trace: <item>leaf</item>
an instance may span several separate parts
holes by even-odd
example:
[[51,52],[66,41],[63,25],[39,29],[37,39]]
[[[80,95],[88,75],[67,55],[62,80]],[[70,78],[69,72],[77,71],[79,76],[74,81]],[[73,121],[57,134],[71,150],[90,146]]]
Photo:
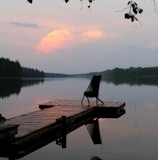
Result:
[[125,16],[125,19],[127,19],[131,18],[131,15],[128,13],[127,13],[123,16]]
[[131,2],[132,1],[128,1],[128,6]]
[[138,13],[137,8],[134,8],[133,11],[136,15]]
[[134,3],[131,5],[134,10],[136,7],[137,7]]
[[143,9],[139,8],[138,10],[140,14],[143,12]]
[[137,7],[138,6],[136,2],[134,2],[135,6]]
[[29,3],[32,3],[34,1],[32,0],[28,0]]
[[138,21],[138,20],[135,16],[135,20]]
[[135,18],[135,16],[133,15],[131,15],[131,22],[134,22]]

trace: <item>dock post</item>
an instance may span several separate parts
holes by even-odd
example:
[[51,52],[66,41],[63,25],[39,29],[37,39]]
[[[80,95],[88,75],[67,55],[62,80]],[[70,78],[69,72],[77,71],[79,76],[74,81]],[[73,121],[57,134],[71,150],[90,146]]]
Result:
[[62,148],[66,148],[66,116],[62,116]]

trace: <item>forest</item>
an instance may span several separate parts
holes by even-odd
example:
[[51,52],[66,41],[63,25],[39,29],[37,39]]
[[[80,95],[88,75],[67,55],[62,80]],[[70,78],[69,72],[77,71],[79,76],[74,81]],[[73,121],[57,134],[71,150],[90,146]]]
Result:
[[102,76],[103,76],[103,80],[109,83],[112,83],[116,85],[124,84],[135,85],[144,85],[142,84],[149,85],[158,85],[158,67],[131,67],[129,68],[124,69],[120,68],[115,68],[111,70],[107,70],[103,72],[101,72]]
[[44,72],[37,69],[22,67],[20,63],[18,62],[20,61],[12,61],[8,58],[5,58],[1,57],[0,60],[0,77],[7,78],[44,78],[45,75]]
[[131,67],[129,68],[124,68],[126,69],[120,68],[115,68],[111,70],[107,70],[103,72],[102,71],[102,75],[108,77],[106,76],[115,77],[158,77],[158,67]]
[[149,85],[158,85],[158,67],[131,67],[127,68],[115,68],[110,70],[106,70],[101,72],[93,72],[85,74],[84,76],[91,78],[93,75],[98,74],[102,75],[102,80],[107,82],[108,83],[112,83],[116,85],[124,84],[135,85],[144,85],[142,84]]

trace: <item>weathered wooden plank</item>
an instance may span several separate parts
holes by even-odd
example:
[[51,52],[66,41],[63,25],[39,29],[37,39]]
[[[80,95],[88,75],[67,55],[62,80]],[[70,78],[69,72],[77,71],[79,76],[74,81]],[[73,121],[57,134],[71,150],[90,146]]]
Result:
[[[95,102],[91,102],[91,106],[83,105],[82,106],[80,100],[56,100],[52,101],[47,102],[49,103],[44,103],[45,109],[36,111],[9,119],[4,122],[3,123],[4,126],[9,124],[10,125],[19,125],[18,130],[18,132],[15,137],[15,146],[20,144],[20,148],[18,147],[20,150],[13,152],[19,155],[14,155],[15,157],[19,157],[34,150],[47,143],[51,140],[56,140],[54,139],[61,137],[59,136],[63,136],[62,125],[61,120],[60,122],[61,117],[66,116],[66,121],[65,123],[66,125],[64,133],[66,134],[77,128],[82,125],[94,119],[95,117],[100,118],[117,118],[124,113],[123,109],[125,104],[124,102],[104,102],[104,105],[98,105],[97,107]],[[48,107],[45,105],[52,106],[54,107]],[[42,143],[39,142],[42,140]],[[23,153],[24,154],[19,154],[19,153]],[[24,151],[23,149],[25,149],[25,153]],[[52,135],[53,132],[53,137]],[[27,145],[27,150],[26,148]]]
[[[37,111],[23,115],[7,120],[7,121],[3,123],[7,125],[10,124],[19,124],[18,133],[16,136],[17,137],[25,136],[26,135],[50,124],[55,123],[56,119],[60,118],[62,116],[71,116],[79,113],[90,108],[87,108],[87,106],[82,106],[80,101],[74,100],[53,100],[55,101],[50,101],[41,105],[47,106],[46,105],[50,106],[54,106],[52,108],[48,108],[44,110],[40,111]],[[117,107],[121,106],[124,102],[104,102],[104,105],[101,105],[101,107]],[[92,106],[90,107],[96,106],[95,102],[92,102]]]

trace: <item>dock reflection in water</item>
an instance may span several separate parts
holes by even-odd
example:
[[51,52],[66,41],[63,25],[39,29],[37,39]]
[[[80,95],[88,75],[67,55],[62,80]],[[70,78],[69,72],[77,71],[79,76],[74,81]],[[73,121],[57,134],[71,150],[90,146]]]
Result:
[[[56,140],[56,145],[61,145],[62,148],[66,148],[66,135],[76,129],[85,124],[87,128],[94,144],[102,144],[99,127],[99,118],[118,118],[126,113],[124,108],[125,104],[124,102],[105,102],[104,107],[103,105],[99,106],[94,106],[88,107],[80,105],[80,101],[70,100],[57,100],[52,102],[53,107],[41,110],[12,118],[7,120],[1,124],[1,127],[4,127],[8,125],[15,125],[11,127],[14,129],[15,137],[11,136],[11,139],[7,140],[1,144],[0,149],[0,157],[8,157],[9,159],[13,159],[20,158]],[[6,134],[12,134],[12,130],[6,130]],[[17,128],[17,135],[15,130]]]

